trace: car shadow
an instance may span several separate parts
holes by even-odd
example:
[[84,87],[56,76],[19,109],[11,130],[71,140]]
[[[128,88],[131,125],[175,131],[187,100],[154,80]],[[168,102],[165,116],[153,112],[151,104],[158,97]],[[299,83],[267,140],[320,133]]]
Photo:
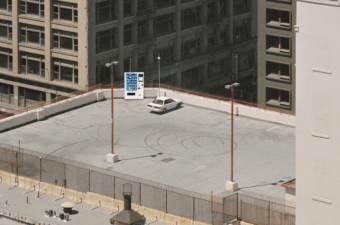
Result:
[[150,111],[149,113],[161,116],[162,115],[164,115],[170,112],[179,110],[184,107],[182,104],[181,106],[177,108],[177,107],[173,109],[167,110],[166,113],[158,112]]

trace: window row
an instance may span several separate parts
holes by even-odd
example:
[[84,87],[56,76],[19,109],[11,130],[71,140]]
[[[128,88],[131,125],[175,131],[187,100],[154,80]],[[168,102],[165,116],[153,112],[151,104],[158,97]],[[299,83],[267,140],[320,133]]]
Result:
[[[45,45],[45,32],[44,27],[37,26],[25,24],[20,24],[20,42],[23,43],[35,44],[43,46]],[[71,51],[78,52],[78,34],[76,33],[58,30],[54,29],[53,32],[53,48],[58,49],[70,50]],[[0,39],[12,40],[12,22],[3,20],[0,20]]]
[[[70,22],[77,23],[78,21],[78,8],[77,4],[59,1],[55,0],[54,2],[53,0],[53,18],[54,20]],[[39,17],[44,18],[45,14],[45,7],[44,0],[20,0],[20,14],[35,16]],[[12,10],[12,0],[1,0],[0,3],[0,10],[11,12]]]
[[[45,57],[42,55],[24,52],[20,52],[20,69],[19,73],[24,74],[35,75],[41,77],[45,77]],[[53,61],[53,75],[52,79],[60,81],[66,81],[74,83],[78,83],[78,63],[76,62],[54,58]],[[13,70],[13,62],[12,49],[0,48],[0,69],[11,71]]]

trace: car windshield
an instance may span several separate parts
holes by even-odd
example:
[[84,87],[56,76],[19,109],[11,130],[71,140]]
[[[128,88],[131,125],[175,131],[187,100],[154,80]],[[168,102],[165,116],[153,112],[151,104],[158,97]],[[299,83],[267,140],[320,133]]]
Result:
[[159,105],[163,105],[163,101],[164,100],[154,99],[152,103],[159,104]]

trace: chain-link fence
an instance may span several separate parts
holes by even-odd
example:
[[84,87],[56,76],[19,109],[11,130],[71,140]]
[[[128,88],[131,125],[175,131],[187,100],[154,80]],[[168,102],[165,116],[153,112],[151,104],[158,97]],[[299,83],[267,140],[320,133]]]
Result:
[[62,158],[12,146],[0,143],[0,170],[26,177],[42,182],[49,183],[85,193],[91,192],[123,201],[123,184],[130,183],[132,186],[132,195],[131,199],[133,203],[167,213],[208,224],[221,225],[236,219],[255,224],[262,225],[295,225],[295,206],[282,203],[283,201],[268,197],[258,195],[251,192],[237,193],[226,192],[220,195],[205,195],[163,184],[154,182],[89,165]]

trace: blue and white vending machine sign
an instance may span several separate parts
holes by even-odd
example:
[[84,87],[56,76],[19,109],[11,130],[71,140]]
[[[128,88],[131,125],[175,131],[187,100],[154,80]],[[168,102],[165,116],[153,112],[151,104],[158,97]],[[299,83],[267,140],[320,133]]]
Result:
[[125,99],[143,99],[144,97],[144,73],[142,72],[125,72],[124,75]]

